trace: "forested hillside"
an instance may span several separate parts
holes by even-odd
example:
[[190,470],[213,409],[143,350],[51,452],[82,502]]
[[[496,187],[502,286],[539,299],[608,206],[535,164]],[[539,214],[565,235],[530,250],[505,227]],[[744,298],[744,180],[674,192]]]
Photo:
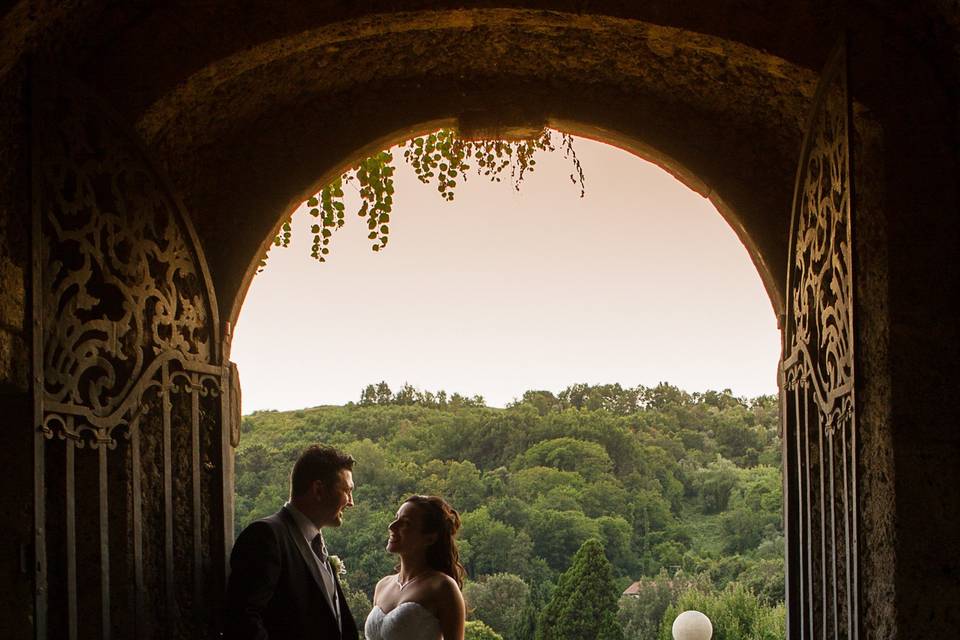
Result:
[[[312,443],[332,444],[355,456],[356,506],[345,514],[343,527],[327,534],[328,547],[344,560],[354,609],[362,617],[377,579],[393,570],[394,559],[384,551],[387,526],[404,497],[414,493],[440,494],[462,513],[461,554],[471,579],[465,590],[474,618],[482,620],[504,638],[522,638],[537,622],[528,611],[543,608],[580,546],[589,539],[599,539],[612,566],[617,593],[640,580],[638,596],[620,599],[619,622],[626,638],[656,637],[662,630],[663,614],[681,598],[745,598],[764,611],[783,600],[783,552],[780,461],[776,398],[739,399],[726,392],[687,393],[665,383],[653,388],[575,385],[558,394],[532,390],[506,409],[485,408],[482,398],[423,392],[408,386],[394,393],[384,383],[364,389],[359,403],[286,412],[263,411],[244,417],[237,461],[237,531],[254,519],[273,513],[287,499],[289,470],[302,448]],[[502,607],[503,593],[511,593],[512,606]]]

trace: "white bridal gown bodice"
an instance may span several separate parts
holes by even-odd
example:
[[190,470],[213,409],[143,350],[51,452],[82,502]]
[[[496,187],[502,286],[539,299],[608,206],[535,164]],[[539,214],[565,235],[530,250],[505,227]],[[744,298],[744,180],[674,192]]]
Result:
[[441,636],[439,621],[430,611],[418,603],[414,602],[405,602],[398,605],[388,613],[384,613],[378,606],[374,606],[366,620],[364,630],[366,640],[439,640]]

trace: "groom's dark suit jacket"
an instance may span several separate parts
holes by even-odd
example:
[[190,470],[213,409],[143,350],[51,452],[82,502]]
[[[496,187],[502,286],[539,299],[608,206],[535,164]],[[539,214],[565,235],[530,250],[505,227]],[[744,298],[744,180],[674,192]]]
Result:
[[323,590],[323,583],[313,553],[291,514],[284,508],[275,514],[252,523],[237,538],[231,556],[231,572],[228,582],[225,611],[224,640],[357,640],[358,636],[354,619],[347,605],[338,581],[336,586],[342,623],[339,627]]

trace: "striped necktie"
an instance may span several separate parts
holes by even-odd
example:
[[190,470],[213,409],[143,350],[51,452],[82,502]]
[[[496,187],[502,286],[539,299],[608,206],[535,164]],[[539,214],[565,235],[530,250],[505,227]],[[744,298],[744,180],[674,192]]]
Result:
[[318,532],[311,542],[310,547],[320,561],[320,571],[325,587],[330,604],[336,618],[338,625],[340,624],[339,598],[336,590],[335,581],[332,568],[329,562],[329,555],[326,548],[322,533]]
[[326,564],[329,557],[322,534],[318,532],[311,542],[311,547],[314,552],[322,563]]

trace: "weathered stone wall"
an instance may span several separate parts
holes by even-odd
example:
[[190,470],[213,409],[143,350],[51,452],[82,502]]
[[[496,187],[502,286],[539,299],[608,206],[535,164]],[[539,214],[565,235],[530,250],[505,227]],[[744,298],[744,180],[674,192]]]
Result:
[[895,468],[896,588],[896,614],[902,637],[934,638],[960,632],[960,490],[960,437],[956,363],[960,357],[960,325],[953,310],[960,287],[960,264],[955,258],[960,241],[960,154],[958,85],[945,76],[940,61],[918,45],[912,34],[900,37],[891,27],[883,45],[888,98],[881,109],[885,142],[884,208],[890,243],[888,268],[892,447]]
[[24,75],[22,68],[5,78],[0,78],[0,102],[5,106],[0,112],[0,393],[24,393],[27,389],[29,354],[27,347],[26,318],[26,278],[29,253],[29,175],[26,171],[28,160],[24,85]]
[[3,471],[3,489],[0,494],[0,536],[4,541],[0,565],[0,581],[4,594],[0,601],[0,637],[9,638],[29,637],[32,632],[32,576],[33,472],[32,405],[29,386],[30,352],[28,277],[30,213],[29,203],[28,136],[26,102],[26,75],[22,66],[16,66],[5,75],[0,74],[0,215],[0,424],[4,437],[0,452],[0,467]]
[[[861,538],[865,632],[870,637],[934,638],[960,633],[956,603],[960,601],[960,492],[960,430],[957,426],[956,366],[960,330],[950,310],[960,286],[960,270],[952,257],[960,240],[960,193],[956,177],[960,174],[959,82],[944,62],[957,45],[919,37],[916,7],[903,7],[899,14],[862,16],[851,43],[851,82],[861,104],[853,163],[856,173],[857,303],[856,310],[862,485]],[[939,23],[926,34],[940,33],[948,23]]]
[[889,363],[888,278],[887,231],[883,213],[883,141],[881,126],[867,114],[857,113],[852,122],[852,158],[855,200],[853,225],[856,245],[854,254],[855,350],[858,454],[861,473],[859,481],[861,511],[859,517],[862,606],[865,630],[870,638],[895,638],[895,588],[894,471],[891,425]]

